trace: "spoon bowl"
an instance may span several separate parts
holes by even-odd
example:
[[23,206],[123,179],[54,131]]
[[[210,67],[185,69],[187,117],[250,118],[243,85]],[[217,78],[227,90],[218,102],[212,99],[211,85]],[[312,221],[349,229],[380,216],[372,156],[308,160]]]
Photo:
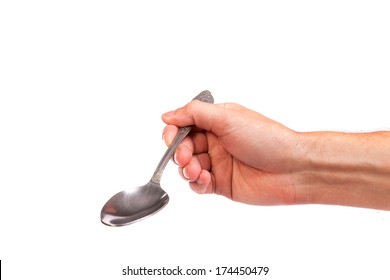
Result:
[[115,195],[105,204],[101,213],[101,220],[105,225],[112,226],[124,226],[147,217],[161,210],[169,201],[169,196],[157,183],[150,181],[146,185],[133,188],[120,192]]
[[[130,224],[143,219],[161,210],[169,201],[169,195],[160,187],[160,182],[162,174],[167,164],[179,145],[192,129],[191,125],[179,129],[177,134],[160,161],[150,181],[145,185],[122,191],[116,194],[106,202],[101,211],[101,222],[106,225],[111,226],[122,226]],[[213,103],[214,99],[209,91],[203,91],[193,99],[208,103]]]

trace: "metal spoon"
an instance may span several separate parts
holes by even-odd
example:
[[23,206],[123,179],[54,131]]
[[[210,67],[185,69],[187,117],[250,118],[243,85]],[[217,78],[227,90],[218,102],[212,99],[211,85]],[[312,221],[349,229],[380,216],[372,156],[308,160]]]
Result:
[[[122,226],[130,224],[145,218],[161,210],[169,201],[169,196],[160,186],[160,180],[163,172],[167,164],[179,145],[192,128],[190,125],[186,127],[180,127],[176,136],[160,161],[153,175],[150,180],[146,185],[119,192],[106,202],[101,211],[101,220],[103,224],[110,226]],[[213,103],[214,99],[209,91],[203,91],[193,99],[198,100],[208,103]]]

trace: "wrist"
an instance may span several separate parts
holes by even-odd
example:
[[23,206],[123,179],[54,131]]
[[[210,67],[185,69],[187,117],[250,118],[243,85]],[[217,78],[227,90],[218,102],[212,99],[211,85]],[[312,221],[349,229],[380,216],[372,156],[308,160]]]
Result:
[[345,205],[383,209],[390,209],[390,133],[371,133],[361,134],[330,132],[312,132],[310,133],[299,133],[300,153],[300,163],[295,181],[296,189],[296,202],[301,204],[305,203]]

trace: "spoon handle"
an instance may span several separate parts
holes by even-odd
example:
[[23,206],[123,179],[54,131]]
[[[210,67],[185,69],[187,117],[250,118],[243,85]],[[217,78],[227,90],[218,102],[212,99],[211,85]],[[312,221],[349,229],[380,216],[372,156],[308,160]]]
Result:
[[[179,129],[177,134],[171,144],[166,151],[159,163],[151,179],[151,181],[157,184],[159,184],[161,179],[162,174],[165,168],[171,157],[172,157],[179,145],[182,141],[188,134],[191,130],[193,126],[185,126],[187,127],[182,127]],[[207,103],[213,104],[215,102],[214,101],[213,97],[209,91],[205,90],[196,96],[193,100],[198,100]]]

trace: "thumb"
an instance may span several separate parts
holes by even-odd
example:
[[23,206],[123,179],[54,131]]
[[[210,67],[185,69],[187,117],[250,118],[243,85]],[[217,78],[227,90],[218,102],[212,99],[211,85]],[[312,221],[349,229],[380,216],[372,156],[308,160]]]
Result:
[[173,111],[168,112],[162,115],[162,120],[167,124],[174,125],[179,127],[193,125],[197,126],[199,128],[209,131],[214,131],[215,125],[224,121],[224,114],[226,113],[224,108],[224,104],[211,104],[203,102],[197,100],[193,100],[185,106],[177,109]]

